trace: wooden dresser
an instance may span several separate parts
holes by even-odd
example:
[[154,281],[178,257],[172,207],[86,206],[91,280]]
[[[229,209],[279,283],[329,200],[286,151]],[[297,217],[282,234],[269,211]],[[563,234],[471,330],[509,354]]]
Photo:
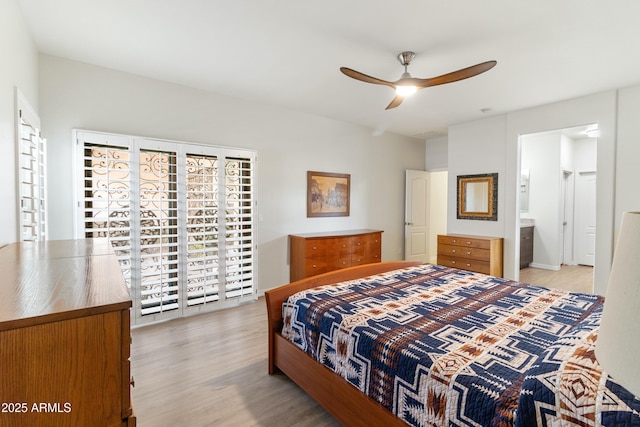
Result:
[[293,281],[330,271],[353,266],[381,261],[381,243],[382,231],[363,229],[324,233],[314,233],[293,235],[289,235],[290,249],[290,280]]
[[130,396],[130,315],[131,299],[116,258],[106,240],[66,240],[10,244],[0,249],[0,378],[0,426],[136,426]]
[[437,264],[472,271],[499,277],[503,277],[503,238],[462,235],[454,235],[438,235],[438,247]]

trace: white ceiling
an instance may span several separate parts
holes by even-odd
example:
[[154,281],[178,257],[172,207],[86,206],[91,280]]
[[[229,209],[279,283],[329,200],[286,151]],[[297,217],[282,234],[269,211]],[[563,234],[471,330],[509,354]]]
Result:
[[[640,83],[640,23],[640,1],[634,0],[386,0],[121,0],[17,0],[40,52],[231,96],[364,125],[376,132],[388,131],[423,138],[445,131],[448,125]],[[397,80],[403,70],[395,55],[409,49],[418,54],[408,70],[417,78],[433,77],[488,60],[497,60],[497,67],[481,75],[451,84],[423,89],[394,110],[383,110],[393,97],[391,88],[359,82],[338,72],[342,65],[385,80]]]

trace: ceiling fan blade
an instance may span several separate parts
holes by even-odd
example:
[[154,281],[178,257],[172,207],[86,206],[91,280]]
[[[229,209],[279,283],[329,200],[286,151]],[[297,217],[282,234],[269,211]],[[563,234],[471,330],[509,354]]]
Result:
[[396,107],[400,105],[405,97],[398,95],[396,95],[390,103],[385,109],[386,110],[388,110]]
[[469,78],[480,74],[489,70],[494,67],[497,63],[496,61],[488,61],[455,71],[436,77],[424,79],[412,78],[412,83],[421,88],[424,88],[439,85],[450,83]]
[[340,71],[346,75],[357,80],[362,81],[368,83],[383,85],[389,86],[395,89],[395,85],[391,82],[390,82],[370,76],[346,67],[340,67]]

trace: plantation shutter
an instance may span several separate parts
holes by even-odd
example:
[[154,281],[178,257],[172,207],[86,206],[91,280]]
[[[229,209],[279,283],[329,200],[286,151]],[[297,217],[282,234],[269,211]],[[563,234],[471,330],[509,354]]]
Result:
[[108,237],[115,249],[120,251],[121,266],[128,276],[134,302],[135,323],[144,323],[237,304],[243,298],[255,298],[256,287],[254,278],[256,267],[254,216],[255,212],[255,153],[250,151],[155,140],[126,136],[77,131],[78,147],[83,153],[83,185],[79,192],[79,232],[88,237]]
[[177,169],[177,153],[169,151],[165,152],[141,149],[139,153],[139,260],[140,296],[141,312],[142,316],[179,309],[178,259],[178,248]]
[[220,300],[219,266],[219,221],[218,160],[217,156],[201,154],[186,154],[186,187],[187,209],[186,213],[187,249],[187,304],[191,306],[199,304],[206,304]]
[[253,273],[254,253],[253,249],[254,233],[253,167],[251,158],[230,158],[225,159],[226,210],[225,245],[226,269],[225,273],[227,286],[226,291],[229,296],[239,296],[250,294],[253,288]]
[[40,119],[18,90],[16,94],[18,107],[18,114],[16,128],[16,147],[18,170],[18,189],[19,225],[20,241],[46,240],[47,236],[46,176],[46,140],[41,137],[40,127]]
[[128,138],[99,134],[81,133],[77,137],[83,141],[81,148],[81,181],[79,200],[83,200],[80,218],[78,222],[84,238],[108,238],[115,252],[127,284],[131,288],[131,238],[132,234],[131,173],[130,144]]

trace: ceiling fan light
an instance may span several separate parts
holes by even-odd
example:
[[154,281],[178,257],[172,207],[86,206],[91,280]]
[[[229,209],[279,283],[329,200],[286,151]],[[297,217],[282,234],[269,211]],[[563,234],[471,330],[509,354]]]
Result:
[[396,94],[403,97],[412,95],[413,94],[417,91],[417,87],[415,86],[401,85],[397,85],[396,88]]

